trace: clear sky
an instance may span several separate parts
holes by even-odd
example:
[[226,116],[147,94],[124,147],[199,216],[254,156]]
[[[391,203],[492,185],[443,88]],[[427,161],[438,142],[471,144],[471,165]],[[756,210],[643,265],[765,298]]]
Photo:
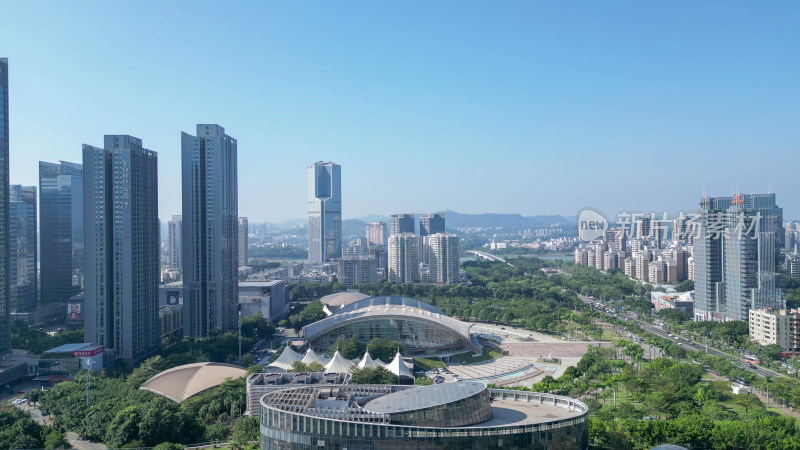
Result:
[[611,213],[623,209],[672,212],[695,209],[705,186],[709,194],[729,195],[738,183],[742,192],[765,192],[771,186],[788,218],[800,218],[800,1],[587,1],[583,2],[397,1],[253,1],[133,1],[125,2],[0,0],[0,57],[10,58],[11,183],[38,184],[37,160],[81,162],[81,144],[102,145],[103,134],[132,134],[159,153],[159,208],[162,219],[180,212],[180,131],[194,132],[195,123],[220,123],[239,143],[239,212],[253,221],[305,218],[306,164],[330,159],[342,165],[344,218],[408,211],[508,212],[573,215],[587,205]]

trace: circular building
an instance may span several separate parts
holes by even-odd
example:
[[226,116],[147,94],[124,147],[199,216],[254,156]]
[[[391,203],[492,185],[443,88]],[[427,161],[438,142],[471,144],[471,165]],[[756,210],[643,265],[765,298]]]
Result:
[[356,450],[371,449],[455,449],[470,448],[493,449],[588,449],[587,405],[570,398],[547,394],[487,388],[485,384],[473,381],[421,386],[360,385],[312,386],[274,391],[262,397],[260,438],[261,450],[324,448]]
[[430,355],[470,350],[481,351],[470,340],[470,329],[471,325],[449,317],[433,306],[419,300],[397,296],[380,296],[366,298],[354,301],[344,306],[328,317],[303,328],[303,336],[312,348],[323,351],[338,341],[347,339],[353,336],[357,337],[361,343],[366,344],[373,338],[388,338],[401,343],[404,347],[403,353],[410,356],[419,355]]

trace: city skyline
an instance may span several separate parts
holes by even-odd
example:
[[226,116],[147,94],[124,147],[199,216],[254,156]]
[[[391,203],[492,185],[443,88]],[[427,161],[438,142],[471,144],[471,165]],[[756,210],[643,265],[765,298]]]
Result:
[[[800,182],[791,170],[797,164],[797,85],[799,32],[792,24],[798,6],[708,5],[689,3],[670,9],[639,5],[613,6],[584,3],[581,8],[518,4],[506,8],[429,6],[424,22],[409,6],[369,5],[349,14],[332,5],[273,5],[251,8],[216,4],[187,13],[197,19],[212,13],[250,33],[247,37],[213,38],[174,18],[186,13],[179,3],[128,10],[128,6],[99,4],[78,13],[67,5],[25,2],[3,4],[9,20],[0,32],[0,42],[15,42],[14,48],[0,45],[0,54],[10,59],[12,85],[11,184],[36,185],[36,161],[79,160],[81,143],[105,132],[128,132],[143,137],[160,156],[161,221],[180,212],[180,130],[202,121],[225,123],[240,142],[240,213],[253,223],[302,218],[305,187],[300,179],[307,161],[335,160],[353,174],[341,188],[348,201],[343,219],[412,210],[570,215],[588,205],[610,212],[619,209],[695,210],[703,190],[719,195],[732,194],[738,182],[744,192],[800,192]],[[593,178],[602,173],[633,174],[654,178],[668,171],[681,172],[665,189],[664,181],[629,189],[624,176],[600,184]],[[155,33],[135,40],[108,31],[107,16],[121,16]],[[372,185],[400,185],[411,171],[421,178],[440,179],[444,188],[432,196],[423,185],[375,193]],[[238,71],[199,70],[206,48],[225,49],[226,62]],[[273,174],[268,207],[262,203],[261,173],[268,166]],[[112,75],[85,71],[85,65],[107,57]],[[212,88],[228,94],[212,105],[195,93]],[[38,23],[37,39],[16,40],[26,23]],[[123,114],[105,115],[103,106],[112,100],[129,105]],[[800,204],[786,197],[785,217],[800,218]],[[709,176],[706,167],[714,167],[726,176]],[[753,68],[772,67],[768,74]]]

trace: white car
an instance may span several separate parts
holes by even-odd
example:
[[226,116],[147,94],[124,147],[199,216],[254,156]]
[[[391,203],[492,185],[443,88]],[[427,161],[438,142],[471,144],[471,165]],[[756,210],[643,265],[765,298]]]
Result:
[[25,398],[20,398],[15,400],[11,403],[14,405],[19,405],[27,402],[28,400]]

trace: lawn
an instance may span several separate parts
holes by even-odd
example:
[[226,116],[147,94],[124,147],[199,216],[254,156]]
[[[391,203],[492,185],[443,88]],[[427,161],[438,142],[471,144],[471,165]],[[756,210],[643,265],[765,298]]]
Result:
[[471,352],[467,352],[459,354],[453,356],[462,364],[472,364],[486,361],[497,358],[503,354],[496,350],[485,350],[481,355],[476,356]]
[[445,364],[441,360],[421,358],[414,358],[414,364],[422,370],[428,371],[433,369],[440,368],[444,368]]

